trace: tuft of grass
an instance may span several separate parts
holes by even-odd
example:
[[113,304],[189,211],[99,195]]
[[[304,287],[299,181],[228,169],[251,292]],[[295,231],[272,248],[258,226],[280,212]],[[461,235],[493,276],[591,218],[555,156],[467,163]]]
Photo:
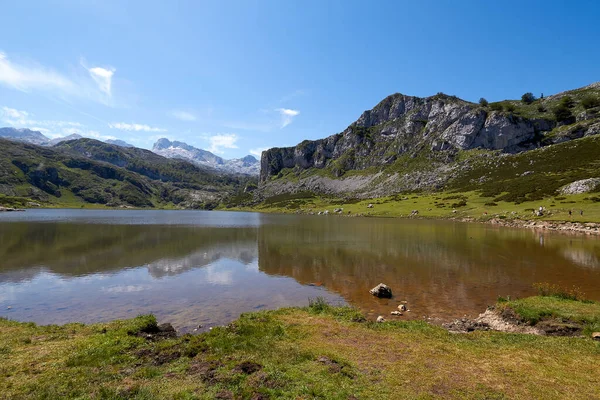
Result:
[[585,301],[585,293],[578,287],[574,285],[570,288],[565,288],[560,286],[556,284],[552,284],[547,282],[542,282],[538,283],[534,283],[533,286],[537,291],[539,296],[555,297],[561,299],[580,301]]

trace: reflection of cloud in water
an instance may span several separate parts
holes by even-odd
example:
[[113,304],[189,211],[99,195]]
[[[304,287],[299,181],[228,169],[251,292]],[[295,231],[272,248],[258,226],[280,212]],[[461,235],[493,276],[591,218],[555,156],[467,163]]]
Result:
[[231,285],[233,282],[233,271],[229,270],[223,270],[223,268],[217,265],[210,265],[205,269],[206,273],[206,280],[210,283],[216,285]]
[[195,268],[207,266],[221,259],[229,259],[237,261],[250,266],[257,264],[258,252],[256,242],[249,242],[245,243],[231,243],[195,252],[180,258],[169,258],[161,259],[146,265],[151,276],[155,278],[159,278],[177,275]]
[[101,291],[109,293],[125,293],[138,292],[151,289],[152,288],[148,285],[117,285],[115,286],[107,287],[103,287],[102,286]]
[[2,272],[0,274],[0,283],[17,283],[30,281],[34,279],[37,275],[42,273],[46,271],[43,267],[33,267],[31,268],[18,270],[14,271]]
[[584,267],[593,268],[598,268],[600,265],[600,261],[596,255],[584,249],[580,248],[565,248],[561,250],[562,255],[576,264]]

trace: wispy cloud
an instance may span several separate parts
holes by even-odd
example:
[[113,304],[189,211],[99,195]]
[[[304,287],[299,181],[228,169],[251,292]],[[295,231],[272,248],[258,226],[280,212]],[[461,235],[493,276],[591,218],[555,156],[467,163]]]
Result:
[[36,89],[50,90],[71,91],[75,89],[75,84],[69,79],[57,72],[34,63],[16,63],[10,60],[5,53],[0,52],[0,82],[4,85],[20,91],[27,92]]
[[218,134],[216,135],[203,137],[208,141],[210,145],[208,151],[219,154],[223,154],[223,149],[237,149],[238,147],[236,144],[238,137],[236,134]]
[[99,67],[94,67],[87,70],[90,74],[90,75],[97,84],[100,90],[110,97],[112,94],[112,78],[114,74],[115,70],[113,69],[107,69]]
[[287,126],[292,123],[293,118],[299,115],[301,113],[297,110],[290,109],[284,108],[279,108],[275,110],[280,113],[281,119],[281,128],[283,128]]
[[277,108],[275,109],[262,109],[258,111],[262,116],[258,122],[254,121],[230,121],[222,122],[223,126],[230,129],[234,129],[264,132],[271,132],[275,130],[284,128],[292,123],[294,118],[300,114],[300,111],[294,109],[284,108]]
[[112,96],[113,77],[116,70],[112,68],[107,68],[95,66],[87,66],[84,60],[80,60],[80,65],[85,71],[79,69],[67,74],[32,61],[14,60],[5,53],[0,51],[0,85],[27,93],[44,92],[61,99],[65,100],[69,98],[82,98],[108,105],[113,105]]
[[263,151],[268,150],[267,146],[263,148],[258,148],[250,149],[249,152],[250,154],[255,156],[260,159]]
[[307,94],[306,90],[299,89],[285,95],[280,99],[280,103],[286,103],[298,97],[303,96]]
[[0,119],[5,123],[11,126],[22,128],[27,128],[37,130],[43,133],[58,133],[55,131],[70,128],[80,128],[84,126],[81,123],[72,121],[50,120],[40,120],[34,119],[34,115],[26,111],[3,106],[0,110]]
[[117,129],[126,131],[130,131],[141,132],[139,131],[148,132],[166,132],[166,129],[158,128],[143,124],[131,123],[112,123],[108,126],[113,129]]
[[193,113],[185,111],[179,110],[174,110],[170,112],[171,116],[182,121],[194,121],[198,118]]

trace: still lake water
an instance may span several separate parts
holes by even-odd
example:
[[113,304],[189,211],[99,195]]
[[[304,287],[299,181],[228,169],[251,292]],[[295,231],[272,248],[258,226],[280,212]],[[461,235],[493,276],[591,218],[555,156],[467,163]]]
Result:
[[[0,317],[46,324],[60,324],[68,322],[94,322],[133,317],[139,314],[154,313],[161,322],[170,322],[180,331],[190,331],[201,323],[205,328],[230,322],[244,312],[308,304],[308,298],[323,297],[333,304],[350,304],[358,307],[373,318],[380,314],[387,317],[400,301],[407,300],[410,311],[402,319],[428,317],[444,320],[480,313],[500,295],[523,296],[534,294],[532,283],[544,281],[568,286],[577,285],[592,299],[600,300],[600,237],[572,236],[457,222],[395,219],[354,218],[195,211],[69,210],[40,210],[0,214]],[[373,298],[367,291],[381,281],[392,287],[395,297],[390,300]]]

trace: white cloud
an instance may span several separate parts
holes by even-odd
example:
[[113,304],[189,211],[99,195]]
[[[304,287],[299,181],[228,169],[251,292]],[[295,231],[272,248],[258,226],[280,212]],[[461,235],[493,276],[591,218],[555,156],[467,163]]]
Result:
[[0,84],[16,90],[28,93],[38,91],[43,91],[64,99],[71,98],[84,98],[111,106],[112,88],[112,79],[115,72],[115,68],[86,67],[84,60],[79,61],[88,74],[82,74],[80,69],[68,75],[34,62],[21,60],[15,61],[8,57],[6,53],[0,52]]
[[166,129],[148,126],[149,125],[132,123],[133,124],[125,123],[113,123],[108,125],[110,128],[128,131],[133,131],[137,132],[141,131],[148,132],[166,132]]
[[21,64],[12,62],[5,53],[0,52],[0,83],[6,86],[22,91],[27,92],[34,89],[72,91],[75,86],[71,80],[60,74],[50,69],[34,64]]
[[20,128],[28,128],[52,135],[52,132],[58,130],[64,130],[70,128],[80,128],[84,126],[79,122],[55,120],[39,120],[33,119],[34,115],[26,111],[14,109],[9,107],[3,106],[0,110],[0,119],[4,122],[12,126]]
[[22,120],[27,119],[29,113],[25,111],[22,111],[7,107],[2,107],[2,116],[8,119]]
[[99,67],[88,68],[90,75],[96,83],[101,91],[110,97],[112,94],[112,78],[116,69],[107,69]]
[[204,138],[209,141],[210,145],[208,151],[219,154],[224,152],[222,149],[235,149],[239,147],[235,144],[238,139],[237,135],[233,134],[218,134]]
[[151,289],[152,288],[148,285],[116,285],[114,286],[107,287],[103,287],[102,286],[101,291],[109,293],[125,293],[138,292]]
[[169,114],[173,117],[182,121],[194,121],[198,118],[194,114],[186,111],[176,110],[174,110]]
[[266,147],[264,148],[260,148],[250,149],[249,152],[250,154],[255,156],[260,159],[263,151],[268,150],[268,148]]
[[300,114],[301,113],[297,110],[282,108],[277,108],[279,109],[274,110],[279,112],[281,117],[281,128],[283,128],[287,126],[292,123],[293,118]]

